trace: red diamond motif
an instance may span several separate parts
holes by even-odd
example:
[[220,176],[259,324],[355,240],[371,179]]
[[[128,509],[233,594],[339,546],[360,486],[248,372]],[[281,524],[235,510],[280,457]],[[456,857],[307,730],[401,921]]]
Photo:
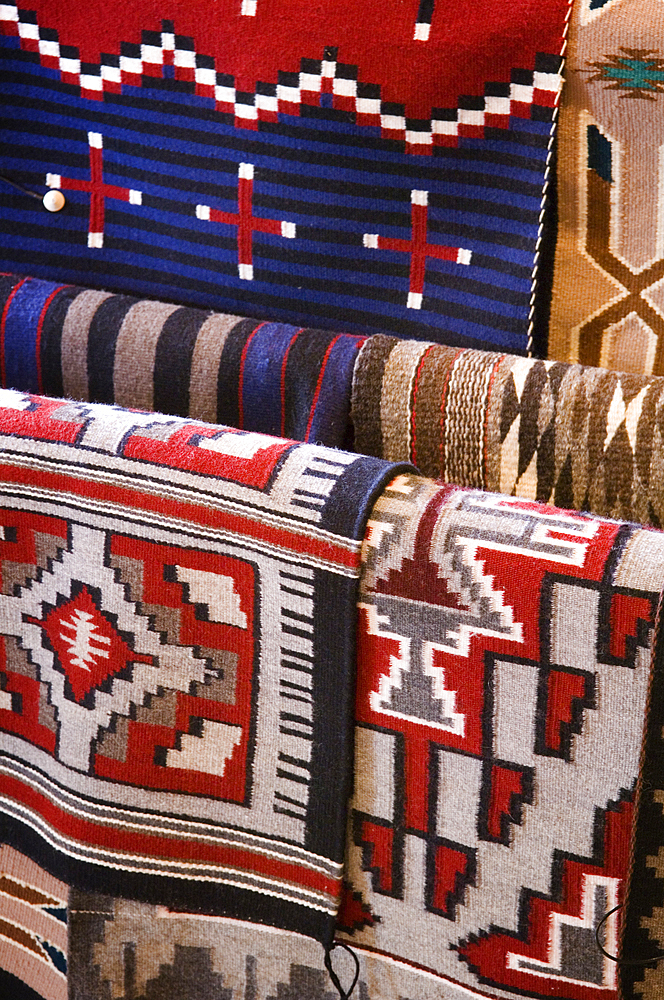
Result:
[[43,629],[62,669],[65,673],[76,701],[81,703],[91,690],[98,687],[107,678],[124,670],[129,662],[153,663],[152,657],[132,650],[105,615],[100,611],[87,586],[83,585],[80,591],[67,602],[50,610],[43,621],[31,620]]

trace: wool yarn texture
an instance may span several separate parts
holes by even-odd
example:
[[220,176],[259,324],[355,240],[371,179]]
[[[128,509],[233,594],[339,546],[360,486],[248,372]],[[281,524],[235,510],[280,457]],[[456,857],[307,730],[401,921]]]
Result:
[[364,338],[253,320],[15,275],[0,275],[0,380],[5,387],[172,414],[333,447],[348,445],[351,439],[349,416],[351,382],[355,359]]
[[37,997],[46,1000],[67,1000],[68,990],[67,967],[69,886],[52,876],[24,854],[4,844],[0,844],[0,992],[3,996],[31,1000]]
[[373,509],[365,548],[359,607],[355,783],[346,860],[351,906],[344,938],[362,958],[362,974],[370,997],[557,997],[580,1000],[661,996],[661,967],[618,966],[597,949],[595,931],[608,954],[639,962],[661,952],[664,924],[662,905],[662,634],[657,618],[664,571],[664,534],[631,524],[577,514],[518,498],[442,485],[405,475],[399,494],[384,494]]
[[664,60],[661,50],[664,16],[661,4],[652,0],[614,0],[610,3],[593,0],[576,0],[573,7],[557,142],[558,232],[553,281],[548,356],[555,359],[643,374],[664,375],[664,247],[661,221],[664,198],[659,157],[664,138]]
[[356,449],[364,453],[395,460],[410,460],[426,475],[459,485],[486,489],[577,510],[658,526],[664,523],[664,379],[552,361],[542,361],[489,352],[458,349],[377,335],[363,344],[355,367],[352,407]]
[[[664,535],[632,525],[564,511],[521,499],[445,486],[406,472],[390,482],[373,507],[364,536],[358,619],[354,797],[349,805],[342,905],[337,917],[337,938],[351,946],[361,966],[355,995],[362,1000],[504,998],[557,996],[569,1000],[657,999],[658,969],[619,970],[595,946],[595,929],[609,954],[616,954],[623,926],[637,933],[626,954],[647,957],[658,952],[664,928],[658,858],[662,851],[659,699],[648,701],[662,683],[661,637],[654,628],[664,569]],[[75,890],[70,895],[69,986],[72,999],[198,997],[334,1000],[320,946],[303,935],[219,916],[213,920],[168,906]],[[334,966],[345,989],[351,984],[352,966],[333,954]]]
[[[329,0],[306,14],[295,0],[218,0],[213,18],[206,0],[161,7],[125,0],[55,5],[47,0],[34,0],[26,10],[12,3],[0,5],[0,45],[4,78],[0,97],[6,129],[0,164],[1,229],[0,269],[238,315],[360,334],[380,331],[478,347],[499,346],[522,354],[538,339],[541,214],[548,186],[570,0],[485,0],[481,8],[439,0],[410,4]],[[57,191],[66,202],[60,212],[48,212],[40,198]]]
[[267,923],[329,942],[340,897],[347,799],[352,779],[355,606],[364,526],[373,502],[401,466],[344,452],[173,417],[0,390],[2,529],[0,615],[3,696],[0,702],[0,840],[74,887]]

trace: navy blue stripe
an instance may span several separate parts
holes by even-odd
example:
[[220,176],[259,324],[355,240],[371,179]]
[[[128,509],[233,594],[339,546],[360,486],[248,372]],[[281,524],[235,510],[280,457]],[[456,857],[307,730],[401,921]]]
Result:
[[48,395],[60,396],[64,395],[61,351],[62,331],[67,313],[73,301],[82,290],[71,285],[62,289],[52,301],[45,316],[42,329],[41,344],[41,361],[43,392]]
[[[487,140],[460,140],[458,149],[437,148],[430,158],[402,153],[397,142],[357,145],[352,136],[368,141],[368,130],[346,121],[284,116],[276,129],[243,130],[226,123],[227,117],[210,111],[211,102],[184,94],[131,89],[96,103],[78,97],[13,49],[9,63],[21,71],[19,82],[8,85],[10,112],[16,124],[2,168],[42,183],[47,170],[88,178],[87,127],[103,131],[105,180],[144,191],[142,206],[107,199],[104,251],[87,250],[88,194],[69,191],[66,211],[50,218],[28,199],[1,191],[4,255],[12,269],[48,267],[38,273],[227,312],[260,313],[275,320],[287,318],[306,326],[392,332],[398,335],[524,350],[549,122],[513,119],[510,131],[489,130]],[[407,309],[409,255],[364,248],[363,233],[410,238],[410,190],[415,186],[429,191],[429,241],[443,245],[461,246],[474,252],[470,266],[428,259],[422,311]],[[296,223],[296,239],[254,233],[254,282],[238,279],[236,227],[197,220],[194,207],[200,202],[233,211],[237,208],[237,163],[254,162],[254,215]],[[50,268],[60,247],[64,259],[56,271]],[[329,141],[337,144],[331,158]]]
[[96,311],[90,324],[87,346],[88,378],[89,401],[101,403],[111,403],[115,402],[114,391],[114,367],[116,343],[123,320],[137,299],[123,295],[116,295],[103,301]]
[[217,422],[234,427],[240,427],[239,389],[242,354],[247,340],[258,324],[255,320],[243,319],[234,326],[227,336],[221,356],[219,368],[217,387]]
[[286,392],[285,397],[287,424],[287,434],[298,440],[304,441],[318,378],[324,356],[332,339],[329,333],[308,328],[294,343],[289,354],[286,369]]
[[49,297],[58,287],[58,283],[37,281],[29,279],[17,287],[5,315],[4,340],[5,385],[35,393],[39,392],[38,362],[40,358],[37,342],[39,320]]
[[[184,308],[176,311],[167,318],[164,324],[156,346],[153,383],[154,387],[153,407],[156,411],[182,416],[189,415],[189,390],[193,352],[198,334],[209,313],[191,308]],[[213,378],[213,373],[208,373],[208,378]]]
[[[269,237],[261,233],[254,243],[254,265],[256,278],[260,280],[258,272],[262,272],[265,279],[287,286],[295,284],[304,293],[318,288],[332,290],[333,285],[338,293],[360,298],[370,308],[370,301],[398,302],[398,295],[389,288],[384,275],[362,274],[362,282],[352,282],[352,271],[323,268],[317,260],[311,267],[283,254],[283,245],[280,237]],[[162,261],[164,270],[196,278],[201,276],[200,257],[194,253],[186,254],[184,240],[176,240],[172,234],[162,235],[143,231],[143,242],[138,253],[134,240],[123,242],[124,233],[133,234],[133,230],[114,227],[113,220],[119,216],[109,210],[107,214],[107,235],[104,255],[106,260],[122,259],[115,248],[130,254],[137,265],[150,267],[150,255]],[[244,291],[247,284],[237,277],[237,249],[228,241],[225,247],[218,243],[214,249],[217,258],[209,257],[206,270],[223,275],[225,293],[232,284]],[[384,250],[367,252],[377,262],[381,260],[392,267],[394,289],[402,285],[407,289],[408,265],[403,254]],[[5,221],[0,221],[0,231],[6,232],[5,246],[28,244],[26,237],[17,242],[14,238],[16,226],[5,212]],[[529,263],[527,252],[511,250],[503,252],[505,256],[525,265]],[[466,241],[473,251],[486,251],[490,247],[476,241]],[[472,267],[451,264],[463,276],[472,276]],[[39,251],[48,249],[48,241],[29,241]],[[62,228],[53,234],[57,240],[67,240]],[[306,244],[298,248],[298,256],[306,258]],[[84,250],[88,261],[95,252]],[[47,235],[48,231],[35,232],[35,236]],[[129,224],[132,217],[124,215]],[[492,296],[487,288],[487,300]],[[78,241],[83,243],[83,234]]]
[[[305,327],[313,316],[317,325],[332,330],[343,328],[349,332],[386,332],[402,338],[437,339],[452,346],[486,349],[488,344],[502,347],[514,353],[524,353],[525,337],[483,328],[479,337],[458,322],[452,323],[448,318],[419,314],[415,322],[402,318],[403,308],[398,315],[370,310],[372,303],[366,300],[350,309],[333,298],[319,302],[300,292],[296,298],[274,294],[280,291],[276,286],[258,281],[251,282],[252,288],[236,295],[233,288],[225,288],[223,298],[219,296],[218,283],[152,269],[146,263],[139,278],[126,268],[126,254],[119,253],[100,261],[85,261],[85,267],[75,267],[60,253],[51,253],[47,247],[36,253],[20,247],[14,250],[10,260],[4,248],[0,248],[0,269],[28,264],[36,275],[48,278],[56,276],[76,284],[85,283],[115,291],[121,289],[143,295],[147,281],[155,298],[238,314],[269,315],[273,320],[297,323]],[[423,327],[422,320],[431,324]]]
[[[139,132],[144,145],[159,145],[161,137],[176,128],[185,145],[171,147],[181,153],[189,153],[191,143],[218,146],[228,155],[234,150],[239,154],[254,150],[260,156],[269,142],[271,161],[277,155],[287,159],[312,160],[311,154],[330,154],[320,132],[313,138],[307,138],[308,122],[295,116],[282,115],[282,119],[297,128],[298,143],[305,144],[294,151],[291,137],[265,131],[268,123],[260,123],[259,132],[239,130],[223,120],[230,117],[213,114],[214,130],[209,112],[197,118],[195,106],[188,104],[180,109],[174,99],[165,104],[161,113],[155,111],[152,100],[133,101],[125,95],[105,95],[105,99],[91,111],[84,100],[69,94],[54,93],[52,102],[70,129],[72,121],[93,117],[109,136],[130,128],[133,119],[136,123],[134,131],[120,137],[128,140]],[[493,135],[500,134],[503,139],[459,139],[459,148],[435,147],[432,156],[404,155],[397,142],[384,141],[392,150],[354,148],[338,160],[336,164],[363,172],[379,163],[382,172],[434,179],[443,165],[437,161],[443,159],[446,165],[462,160],[457,169],[485,169],[492,173],[506,168],[509,175],[522,163],[526,169],[537,170],[546,159],[550,124],[524,122],[520,119],[512,119],[512,131],[491,130]],[[14,92],[12,99],[14,108],[23,107],[19,117],[28,121],[38,115],[40,108],[48,112],[49,101],[37,98],[31,90],[34,81],[28,76],[21,83],[21,66],[9,63],[6,72],[0,73]],[[360,140],[368,138],[365,127],[354,126]],[[41,88],[46,95],[51,89],[48,83]],[[182,123],[177,122],[178,110],[182,116]],[[228,133],[221,142],[218,135]]]
[[307,440],[316,443],[326,443],[334,433],[336,447],[343,447],[348,438],[351,388],[355,361],[357,357],[359,339],[342,334],[332,346],[325,368],[321,373],[321,384],[320,391],[314,412],[311,416],[311,421]]
[[[247,351],[243,373],[243,391],[242,395],[245,429],[281,436],[297,438],[287,420],[282,430],[282,403],[281,380],[283,362],[292,340],[297,334],[299,328],[286,324],[264,323],[255,330]],[[299,380],[303,373],[297,371],[294,377]]]

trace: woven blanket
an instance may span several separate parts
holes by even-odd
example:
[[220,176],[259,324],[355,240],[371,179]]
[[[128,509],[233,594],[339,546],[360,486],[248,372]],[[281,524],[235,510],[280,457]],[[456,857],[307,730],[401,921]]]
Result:
[[662,222],[664,199],[660,158],[664,135],[664,10],[658,0],[576,0],[566,66],[566,83],[558,137],[559,218],[549,342],[549,357],[634,372],[664,374],[664,250]]
[[50,1000],[67,1000],[67,914],[69,887],[49,874],[24,855],[6,845],[0,845],[0,995],[13,1000],[35,1000],[40,997]]
[[347,796],[352,778],[352,714],[356,591],[364,521],[377,494],[395,469],[387,463],[334,450],[169,417],[0,390],[1,594],[0,837],[64,881],[85,888],[275,924],[326,939],[338,906]]
[[546,361],[535,361],[509,355],[449,348],[424,342],[405,342],[379,335],[364,342],[354,374],[352,413],[357,451],[394,460],[411,460],[424,474],[463,486],[480,488],[656,526],[664,525],[664,379]]
[[[625,900],[631,834],[637,846],[629,915],[641,935],[630,956],[652,955],[664,935],[660,866],[651,867],[664,841],[661,818],[661,639],[652,679],[655,699],[647,714],[653,618],[664,575],[664,535],[631,525],[576,515],[522,500],[438,485],[406,474],[392,483],[373,508],[365,541],[361,587],[356,716],[356,785],[349,831],[344,902],[339,915],[339,936],[350,944],[361,964],[353,1000],[458,1000],[553,996],[567,1000],[618,1000],[616,965],[601,955],[593,938],[601,918],[609,917],[598,933],[604,949],[615,956],[622,918],[609,910]],[[70,1000],[155,1000],[167,997],[185,1000],[336,1000],[319,949],[307,938],[228,919],[204,920],[199,915],[96,894],[73,892],[70,901]],[[651,969],[624,983],[624,1000],[638,996],[660,1000],[661,973]],[[645,789],[635,822],[635,793],[645,716],[650,747],[641,775]],[[354,973],[348,957],[333,952],[333,965],[346,991]]]
[[[382,496],[372,512],[362,579],[358,661],[356,787],[347,870],[357,897],[354,947],[396,959],[395,985],[380,998],[420,997],[409,985],[417,968],[422,982],[436,983],[438,997],[558,997],[572,1000],[613,1000],[617,995],[617,968],[596,946],[595,931],[610,956],[619,950],[620,912],[609,912],[626,899],[630,862],[647,876],[631,886],[630,910],[649,948],[631,946],[624,959],[653,955],[663,934],[661,870],[648,869],[664,840],[661,812],[661,649],[655,661],[652,701],[648,702],[653,621],[664,574],[664,534],[613,521],[603,521],[512,498],[439,485],[405,476],[401,493]],[[656,743],[639,770],[645,718]],[[647,791],[635,824],[635,792],[639,776]],[[624,998],[640,995],[640,984],[625,986]]]
[[[317,327],[418,336],[472,346],[501,345],[523,353],[536,323],[531,303],[539,254],[540,216],[547,180],[569,0],[485,0],[481,7],[439,0],[392,3],[329,0],[306,11],[294,0],[218,0],[213,13],[205,0],[157,6],[132,0],[59,4],[36,0],[26,9],[0,4],[3,111],[6,125],[0,172],[20,189],[0,181],[0,268],[130,294]],[[52,208],[64,197],[64,209],[49,215],[39,201],[50,188]]]
[[252,320],[14,275],[0,275],[0,379],[4,387],[192,417],[243,429],[336,447],[349,443],[349,414],[352,371],[362,338]]

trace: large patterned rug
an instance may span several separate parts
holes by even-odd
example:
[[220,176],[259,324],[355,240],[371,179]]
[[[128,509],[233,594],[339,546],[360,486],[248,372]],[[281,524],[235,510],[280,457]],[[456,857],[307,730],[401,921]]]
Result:
[[[395,987],[379,997],[420,997],[407,986],[416,969],[426,997],[433,981],[443,997],[557,997],[569,1000],[614,1000],[618,986],[617,964],[602,955],[595,942],[596,930],[606,953],[618,954],[622,911],[609,912],[626,900],[634,867],[627,916],[634,933],[626,941],[623,958],[640,959],[658,951],[663,932],[661,864],[652,867],[664,841],[662,814],[661,648],[654,659],[650,697],[652,628],[664,574],[664,534],[617,522],[595,519],[513,498],[442,486],[407,476],[400,494],[381,497],[371,515],[376,527],[366,551],[360,603],[356,784],[347,868],[356,896],[356,929],[349,935],[360,951],[393,959]],[[623,997],[642,995],[644,969],[626,968]],[[640,763],[645,718],[650,742]],[[661,983],[661,972],[649,969],[647,976]]]
[[371,458],[175,418],[0,390],[0,655],[0,839],[15,846],[59,879],[82,888],[263,922],[328,940],[339,904],[347,798],[352,780],[355,602],[365,521],[374,500],[399,467]]
[[424,474],[463,486],[480,488],[656,526],[664,525],[664,379],[560,363],[530,360],[511,355],[450,348],[425,342],[405,342],[379,335],[364,342],[355,368],[352,409],[357,451],[394,460],[411,460]]
[[[361,963],[353,1000],[467,1000],[557,997],[561,1000],[618,1000],[618,966],[598,950],[595,933],[608,954],[616,956],[623,925],[629,929],[623,957],[647,957],[659,950],[664,934],[662,865],[662,657],[661,636],[651,668],[654,618],[664,575],[664,535],[637,526],[574,514],[515,498],[443,486],[417,476],[401,475],[374,505],[363,547],[356,712],[355,794],[349,819],[345,897],[339,917],[339,936],[349,943]],[[301,935],[98,894],[73,892],[70,901],[70,997],[80,1000],[337,1000],[318,947]],[[662,997],[659,969],[625,969],[621,990],[624,999]],[[345,991],[353,981],[352,961],[334,951],[333,964]],[[645,727],[647,754],[639,764]]]
[[163,412],[334,447],[350,443],[349,411],[352,374],[362,337],[299,328],[286,324],[267,323],[195,309],[15,275],[0,275],[0,382],[6,387],[76,399]]
[[558,134],[558,170],[559,218],[548,356],[558,359],[646,374],[664,375],[664,231],[662,220],[664,197],[661,151],[664,140],[664,7],[656,0],[575,0],[566,63],[566,78]]
[[[211,8],[204,0],[158,5],[128,1],[59,4],[36,0],[26,8],[0,4],[3,109],[6,126],[0,172],[19,188],[0,182],[0,268],[233,313],[351,332],[389,332],[475,346],[498,345],[524,353],[536,324],[531,297],[536,286],[542,208],[549,172],[569,0],[487,0],[480,6],[429,0],[407,4],[332,0],[306,9],[291,0],[220,0]],[[67,201],[63,210],[49,215],[40,198],[49,190]]]

